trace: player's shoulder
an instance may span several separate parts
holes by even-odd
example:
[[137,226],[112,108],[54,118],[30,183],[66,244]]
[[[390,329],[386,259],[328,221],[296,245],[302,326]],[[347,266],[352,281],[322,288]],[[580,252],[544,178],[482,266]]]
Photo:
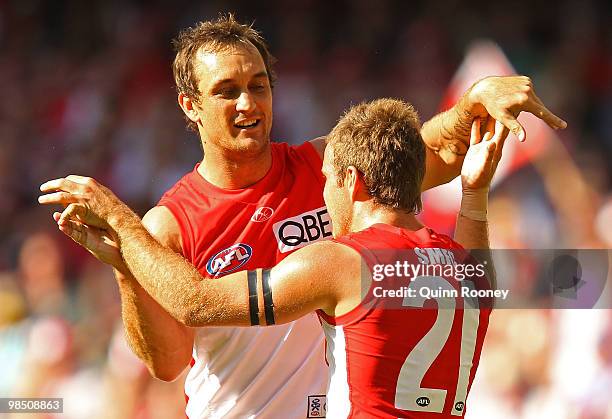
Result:
[[167,201],[174,201],[182,199],[184,194],[190,194],[195,187],[193,186],[196,181],[196,171],[198,166],[197,164],[193,170],[185,174],[168,189],[166,191],[161,197],[158,205],[164,205],[163,203]]
[[182,250],[180,228],[176,219],[172,212],[165,206],[157,206],[150,209],[145,215],[142,220],[143,224],[148,231],[153,236],[162,244],[173,249],[174,251],[179,252]]
[[304,142],[300,144],[290,144],[286,142],[272,142],[272,148],[278,153],[282,153],[291,156],[299,156],[308,160],[322,161],[326,143],[325,137],[319,137],[312,140]]
[[359,254],[353,248],[335,240],[324,240],[322,241],[316,242],[309,245],[304,248],[321,255],[322,257],[349,258],[353,256]]
[[297,258],[306,267],[311,270],[323,271],[331,273],[337,272],[360,261],[362,256],[354,249],[338,242],[329,240],[317,242],[308,245],[291,255]]

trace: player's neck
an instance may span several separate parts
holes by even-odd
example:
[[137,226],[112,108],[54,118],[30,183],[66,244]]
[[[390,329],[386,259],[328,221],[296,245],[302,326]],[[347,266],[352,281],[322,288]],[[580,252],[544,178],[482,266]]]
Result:
[[408,213],[401,211],[373,205],[364,205],[360,207],[356,208],[351,227],[351,231],[361,231],[375,224],[386,224],[414,231],[418,230],[424,227],[416,218],[414,213]]
[[271,149],[269,146],[255,155],[238,155],[216,149],[206,148],[203,160],[198,169],[198,173],[210,183],[220,188],[229,189],[240,189],[245,188],[259,181],[267,174],[271,167],[272,163],[272,156]]

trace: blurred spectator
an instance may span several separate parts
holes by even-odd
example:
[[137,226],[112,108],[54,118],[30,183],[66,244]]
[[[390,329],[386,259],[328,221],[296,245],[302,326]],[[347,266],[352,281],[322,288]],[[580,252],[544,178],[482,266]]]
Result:
[[40,232],[28,237],[23,243],[19,256],[19,277],[31,314],[36,315],[62,315],[66,317],[70,316],[69,310],[73,307],[68,300],[69,296],[65,288],[65,276],[64,263],[56,241],[59,237],[52,238],[49,233]]

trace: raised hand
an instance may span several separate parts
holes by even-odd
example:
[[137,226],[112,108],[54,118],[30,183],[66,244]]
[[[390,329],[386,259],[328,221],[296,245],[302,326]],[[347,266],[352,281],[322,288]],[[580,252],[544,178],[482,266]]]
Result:
[[[427,170],[425,185],[440,184],[440,179],[451,179],[455,176],[470,145],[470,133],[472,124],[477,117],[485,120],[490,117],[500,122],[501,126],[505,128],[507,134],[510,130],[522,141],[526,140],[527,134],[517,118],[521,111],[529,112],[546,122],[550,126],[555,129],[565,128],[568,124],[548,110],[536,94],[530,79],[524,76],[505,76],[503,77],[488,77],[480,80],[464,93],[455,106],[447,111],[439,114],[424,124],[421,131],[423,138],[429,149],[437,153],[444,164],[435,171]],[[440,177],[439,172],[445,173]]]
[[60,218],[60,222],[67,218],[73,219],[89,226],[105,229],[110,228],[109,222],[112,216],[120,216],[127,211],[131,213],[128,207],[113,194],[110,190],[93,179],[88,177],[70,175],[64,178],[55,179],[44,183],[39,187],[42,192],[46,193],[38,198],[38,202],[42,204],[57,204],[67,206]]
[[102,262],[110,265],[123,272],[127,271],[119,248],[118,241],[110,231],[86,225],[79,221],[66,215],[62,219],[62,213],[56,211],[53,215],[54,220],[58,223],[59,230],[90,252],[95,257]]
[[470,145],[464,160],[461,172],[462,186],[464,190],[473,190],[487,188],[489,187],[494,174],[502,155],[503,145],[509,131],[499,122],[488,116],[483,127],[481,127],[481,119],[475,119],[471,127]]
[[490,115],[517,136],[520,141],[525,141],[527,132],[517,120],[519,113],[523,111],[529,112],[546,122],[553,129],[566,129],[567,123],[547,109],[535,92],[531,79],[525,76],[506,76],[504,77],[488,77],[480,80],[471,87],[466,94],[467,106],[475,116],[486,117]]
[[126,269],[119,249],[119,242],[114,233],[113,226],[118,219],[131,217],[138,219],[136,215],[108,189],[93,179],[74,175],[45,182],[39,189],[45,194],[40,196],[38,200],[40,204],[57,204],[65,206],[63,212],[54,212],[53,217],[61,231],[86,249],[102,262],[109,264],[122,271]]

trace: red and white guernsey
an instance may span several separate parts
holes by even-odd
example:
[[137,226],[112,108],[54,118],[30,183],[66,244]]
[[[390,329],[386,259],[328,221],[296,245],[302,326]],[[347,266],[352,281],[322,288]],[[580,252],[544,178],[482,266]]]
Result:
[[[332,317],[319,310],[327,343],[326,353],[330,369],[330,384],[327,395],[327,418],[457,418],[465,414],[465,401],[477,368],[490,313],[490,303],[484,308],[480,308],[472,301],[464,307],[459,288],[469,282],[443,276],[424,275],[402,280],[414,297],[383,296],[380,288],[374,292],[383,282],[372,281],[369,292],[359,306],[344,315]],[[384,265],[395,265],[398,260],[417,266],[432,263],[444,263],[444,257],[458,261],[464,260],[466,253],[461,246],[446,236],[437,234],[426,228],[416,231],[410,231],[384,224],[377,224],[367,229],[335,240],[360,252],[372,272]],[[430,300],[422,290],[457,290],[457,297],[446,298],[441,309],[441,299]],[[485,277],[477,281],[473,288],[487,287]]]
[[[294,250],[313,242],[331,237],[331,224],[322,196],[324,181],[321,172],[322,160],[309,142],[297,147],[272,143],[272,167],[264,178],[248,188],[236,190],[221,189],[207,182],[195,169],[184,177],[162,197],[158,205],[165,206],[172,212],[180,227],[183,254],[209,281],[223,281],[223,276],[231,272],[274,266]],[[328,371],[324,355],[323,335],[316,315],[312,314],[292,323],[268,327],[213,327],[197,329],[193,351],[193,364],[185,382],[185,392],[188,399],[186,413],[191,418],[288,418],[324,417],[325,393],[328,380]]]

